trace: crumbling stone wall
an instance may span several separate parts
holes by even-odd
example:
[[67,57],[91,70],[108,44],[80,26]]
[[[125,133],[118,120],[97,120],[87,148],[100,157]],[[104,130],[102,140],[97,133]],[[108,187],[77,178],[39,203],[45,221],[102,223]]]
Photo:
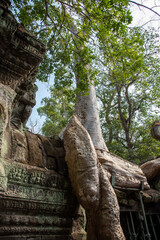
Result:
[[6,0],[0,1],[0,220],[0,239],[14,239],[19,240],[23,239],[64,240],[68,240],[71,235],[73,219],[77,210],[78,204],[76,198],[73,193],[67,174],[67,170],[64,157],[65,153],[62,140],[55,138],[46,138],[40,135],[36,135],[30,132],[24,131],[24,126],[30,115],[35,102],[35,95],[37,88],[35,84],[36,70],[39,64],[42,60],[45,52],[45,46],[41,43],[21,25],[19,25],[13,15],[9,10],[10,1]]

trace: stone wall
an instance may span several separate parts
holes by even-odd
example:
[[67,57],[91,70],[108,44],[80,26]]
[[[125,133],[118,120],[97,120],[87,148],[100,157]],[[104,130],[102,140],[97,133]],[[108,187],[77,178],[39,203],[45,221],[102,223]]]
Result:
[[37,89],[35,83],[35,79],[37,72],[37,67],[42,60],[45,52],[45,46],[41,43],[29,32],[21,25],[19,25],[13,15],[9,10],[10,1],[6,0],[0,1],[0,239],[13,239],[18,240],[22,239],[65,240],[71,239],[72,225],[78,206],[77,201],[73,193],[67,174],[67,169],[65,163],[65,152],[62,141],[56,137],[48,138],[25,131],[24,126],[31,113],[32,108],[35,104],[35,93]]
[[31,133],[10,125],[10,121],[13,103],[16,95],[15,91],[8,86],[0,84],[0,102],[1,106],[0,125],[0,220],[0,239],[57,239],[68,240],[72,230],[72,222],[76,212],[78,205],[77,201],[73,193],[67,174],[67,169],[65,163],[65,152],[62,141],[53,137],[49,138]]

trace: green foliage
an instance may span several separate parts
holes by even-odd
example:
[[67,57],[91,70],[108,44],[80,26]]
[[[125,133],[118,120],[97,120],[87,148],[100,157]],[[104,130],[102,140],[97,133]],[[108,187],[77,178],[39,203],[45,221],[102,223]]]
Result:
[[[160,155],[160,143],[156,140],[152,138],[151,133],[151,127],[154,120],[159,118],[159,115],[155,115],[150,116],[146,116],[148,117],[142,121],[137,121],[137,127],[135,123],[133,128],[133,125],[130,130],[132,146],[130,149],[128,148],[123,128],[120,120],[115,118],[111,125],[108,125],[106,121],[102,120],[102,127],[104,135],[104,137],[106,140],[107,145],[110,151],[120,156],[125,159],[138,163],[142,163],[145,161],[152,159],[155,157]],[[109,142],[109,139],[108,141],[109,136],[111,137],[111,131],[112,133],[112,137]],[[136,121],[134,118],[134,122]]]
[[[43,126],[42,132],[48,136],[59,133],[65,126],[69,118],[72,114],[75,101],[75,93],[80,92],[87,94],[89,80],[94,81],[97,85],[97,91],[101,104],[101,109],[100,114],[103,133],[109,149],[119,155],[131,161],[139,161],[153,155],[157,155],[159,151],[159,145],[150,136],[150,132],[149,127],[154,117],[154,109],[159,109],[160,105],[159,100],[160,95],[159,72],[159,46],[154,32],[141,31],[135,28],[131,30],[127,30],[127,24],[131,22],[132,18],[128,6],[128,0],[120,0],[86,1],[78,0],[74,1],[68,0],[64,1],[54,0],[12,0],[12,9],[15,13],[18,19],[42,41],[46,44],[48,50],[45,58],[40,67],[38,78],[42,81],[47,81],[51,74],[54,73],[54,86],[51,90],[51,98],[46,98],[42,101],[44,106],[38,109],[40,115],[46,116],[46,121]],[[72,88],[74,86],[77,81],[77,88],[74,92]]]
[[102,123],[102,128],[107,145],[111,151],[131,161],[139,161],[154,155],[157,155],[159,150],[159,145],[150,135],[150,127],[152,122],[156,116],[156,110],[159,111],[160,88],[159,81],[159,75],[160,67],[158,55],[160,50],[158,41],[159,36],[150,29],[150,32],[140,30],[135,28],[136,29],[129,30],[122,34],[117,38],[108,38],[106,42],[107,45],[101,47],[100,57],[100,65],[97,67],[102,70],[99,73],[99,84],[97,87],[97,94],[101,102],[101,107],[100,116]]
[[[47,81],[51,73],[54,73],[56,87],[61,88],[64,86],[71,86],[74,81],[75,83],[75,75],[78,75],[79,79],[81,79],[81,83],[79,83],[78,89],[85,92],[88,86],[86,64],[91,63],[94,57],[91,50],[91,40],[92,36],[96,36],[97,39],[105,39],[109,33],[120,30],[124,31],[125,25],[131,22],[131,16],[128,7],[128,1],[126,0],[121,1],[117,0],[91,1],[78,0],[74,1],[68,0],[64,1],[54,0],[32,0],[28,1],[24,0],[12,0],[12,9],[15,13],[18,19],[42,41],[47,45],[48,49],[46,57],[40,67],[40,71],[38,77],[40,81]],[[92,78],[95,74],[90,69],[89,74]],[[80,61],[76,63],[78,57]]]
[[154,114],[154,115],[147,116],[147,117],[143,123],[139,124],[139,125],[136,130],[136,134],[135,134],[137,138],[135,140],[137,141],[135,141],[133,149],[134,153],[134,157],[138,163],[139,161],[140,163],[148,160],[153,159],[153,157],[156,157],[160,155],[160,143],[151,136],[151,128],[153,121],[159,117],[160,116]]
[[66,125],[69,119],[73,114],[74,108],[75,98],[75,94],[73,90],[68,88],[64,88],[60,90],[57,90],[56,88],[52,88],[50,89],[51,95],[52,96],[48,98],[44,98],[42,101],[43,106],[38,109],[38,112],[40,116],[44,116],[47,118],[46,119],[42,127],[42,132],[44,135],[49,137],[54,135],[58,135],[63,129]]

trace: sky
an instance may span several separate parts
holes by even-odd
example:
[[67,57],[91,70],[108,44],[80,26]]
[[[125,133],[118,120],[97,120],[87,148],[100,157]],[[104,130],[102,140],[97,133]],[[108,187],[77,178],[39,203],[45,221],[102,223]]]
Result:
[[[138,6],[132,3],[130,4],[131,8],[130,8],[132,13],[133,19],[132,24],[130,25],[135,26],[142,26],[146,28],[149,26],[152,27],[156,28],[158,31],[158,28],[160,33],[160,17],[148,9],[147,8]],[[134,1],[140,4],[144,5],[151,8],[156,12],[160,14],[160,0],[136,0]],[[149,24],[146,24],[147,23]]]
[[41,82],[37,80],[36,83],[37,87],[38,85],[38,90],[36,94],[36,105],[33,107],[31,116],[30,117],[27,123],[27,127],[31,130],[33,124],[33,127],[35,124],[34,131],[35,133],[39,133],[40,130],[42,126],[44,121],[45,121],[45,117],[40,117],[38,114],[37,109],[42,106],[41,102],[44,97],[48,97],[50,96],[49,89],[51,83],[49,82],[50,83]]
[[[153,27],[160,33],[160,17],[151,11],[144,7],[141,7],[136,5],[132,3],[130,6],[133,18],[132,24],[130,25],[131,27],[136,26],[140,27],[143,26],[144,28]],[[49,82],[50,83],[45,83],[38,81],[36,83],[38,87],[38,90],[36,96],[36,106],[33,108],[32,113],[28,121],[27,126],[31,129],[31,125],[35,125],[34,130],[35,134],[39,132],[45,120],[45,117],[40,117],[37,112],[37,108],[41,107],[42,106],[41,102],[44,97],[49,97],[50,93],[49,92],[49,88],[52,83],[53,83],[54,77],[52,76]],[[142,4],[153,9],[155,11],[160,14],[160,0],[135,0],[136,3]]]

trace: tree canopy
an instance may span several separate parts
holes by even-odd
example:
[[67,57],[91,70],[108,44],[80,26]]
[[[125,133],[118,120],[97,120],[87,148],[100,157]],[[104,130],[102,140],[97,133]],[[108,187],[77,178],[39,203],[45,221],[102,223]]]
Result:
[[[158,36],[152,31],[145,31],[138,28],[129,29],[127,26],[133,20],[129,8],[129,2],[137,2],[125,0],[121,1],[117,0],[95,1],[72,1],[34,0],[30,1],[22,0],[12,0],[12,8],[18,19],[42,41],[47,45],[47,51],[46,56],[40,67],[38,79],[42,81],[47,81],[50,74],[54,74],[54,81],[51,90],[51,97],[43,100],[43,106],[38,110],[40,115],[47,116],[42,131],[48,136],[59,133],[63,128],[73,112],[73,107],[75,103],[75,93],[80,91],[87,95],[88,84],[87,77],[88,73],[92,82],[93,80],[97,86],[97,93],[100,103],[100,113],[102,128],[106,143],[110,150],[125,158],[139,161],[150,156],[157,155],[159,151],[159,145],[150,136],[149,126],[155,115],[155,110],[159,109],[159,60],[158,56],[159,50]],[[75,82],[76,74],[81,79],[76,89]],[[86,68],[87,64],[91,67]]]
[[[150,134],[150,127],[155,118],[158,117],[160,93],[159,78],[159,59],[157,56],[159,53],[159,48],[158,41],[159,37],[156,33],[149,31],[136,29],[132,29],[127,31],[113,41],[113,35],[109,37],[108,36],[106,48],[103,47],[97,56],[96,64],[93,63],[92,68],[96,68],[95,72],[97,81],[97,95],[100,102],[100,117],[102,125],[103,134],[107,145],[110,150],[120,156],[129,160],[136,161],[140,161],[159,154],[160,147],[158,142],[153,139]],[[48,125],[48,119],[53,120],[50,116],[51,112],[47,113],[44,109],[50,110],[49,104],[53,102],[56,97],[55,91],[51,98],[45,98],[45,106],[40,108],[41,114],[46,116],[47,120],[42,129],[47,129],[52,136],[54,124]],[[67,120],[72,115],[71,111],[70,114],[64,116],[65,121],[64,124],[59,131],[65,126]],[[61,124],[61,120],[57,118],[57,123]],[[69,99],[75,104],[75,100]],[[65,104],[69,104],[67,100]]]
[[[154,149],[156,154],[158,154],[159,148],[155,141],[151,139],[149,123],[156,117],[156,112],[159,108],[160,91],[159,84],[159,74],[160,68],[158,54],[159,56],[159,36],[152,30],[148,31],[135,28],[127,31],[117,38],[117,41],[110,40],[109,48],[105,48],[108,50],[100,53],[101,59],[101,66],[102,70],[99,75],[99,84],[97,88],[98,97],[102,103],[101,110],[101,118],[105,139],[110,150],[130,160],[138,160],[147,158],[153,155]],[[144,150],[143,144],[149,144],[150,148]]]
[[[40,67],[40,73],[37,77],[42,81],[47,81],[50,74],[54,72],[54,80],[57,86],[67,86],[74,82],[74,77],[73,73],[76,69],[82,76],[81,78],[85,79],[85,70],[84,65],[92,61],[93,56],[90,48],[91,42],[93,43],[95,38],[101,41],[112,32],[120,30],[123,31],[126,24],[130,23],[132,19],[128,6],[128,1],[126,0],[121,1],[119,0],[91,1],[73,1],[69,0],[65,1],[41,0],[34,0],[30,1],[22,0],[13,0],[12,8],[19,20],[41,40],[46,43],[48,51],[44,60]],[[77,49],[82,61],[77,64],[76,65],[74,60]],[[82,51],[79,51],[80,47]],[[85,84],[83,86],[84,89]]]
[[48,99],[47,97],[43,98],[42,103],[43,106],[38,109],[38,112],[40,116],[45,116],[46,120],[42,127],[42,131],[45,136],[49,136],[58,135],[66,125],[69,119],[73,114],[74,110],[75,96],[73,89],[69,88],[65,88],[58,90],[53,87],[49,90],[51,91],[51,95]]

